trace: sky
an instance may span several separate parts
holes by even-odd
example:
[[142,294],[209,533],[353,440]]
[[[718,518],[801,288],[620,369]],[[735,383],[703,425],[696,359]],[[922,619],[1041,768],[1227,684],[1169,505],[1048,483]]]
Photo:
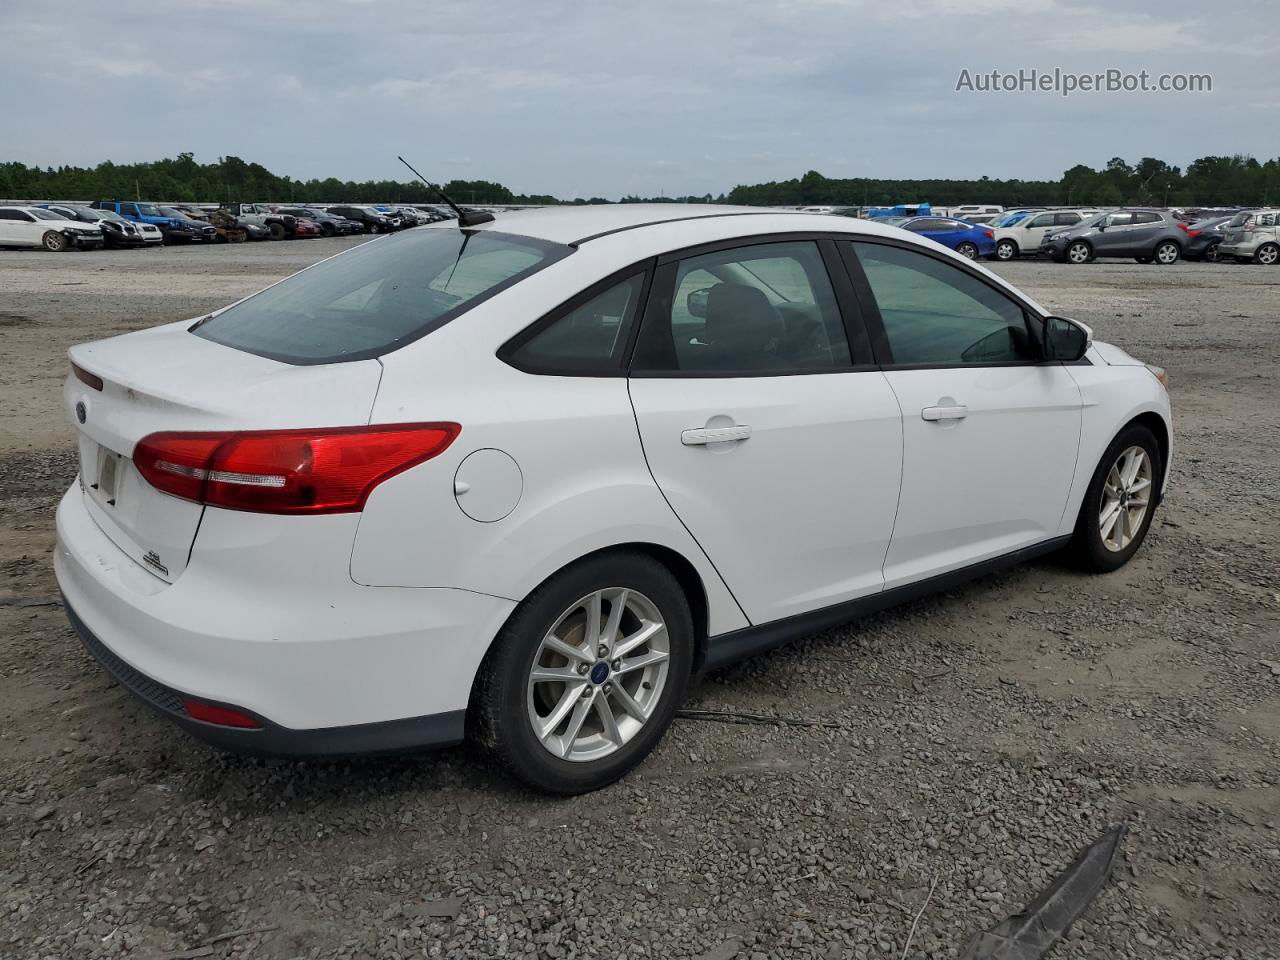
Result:
[[[1153,156],[1181,166],[1204,154],[1280,157],[1279,6],[1274,0],[1069,2],[1065,0],[582,0],[73,0],[0,0],[0,130],[0,159],[42,165],[146,161],[190,151],[203,163],[230,154],[296,178],[408,179],[395,156],[402,153],[431,179],[489,179],[521,192],[590,197],[720,194],[737,184],[794,178],[813,168],[829,177],[1057,179],[1070,166]],[[1085,93],[956,91],[962,73],[1016,72],[1020,69],[1211,74],[1213,90],[1205,93]]]

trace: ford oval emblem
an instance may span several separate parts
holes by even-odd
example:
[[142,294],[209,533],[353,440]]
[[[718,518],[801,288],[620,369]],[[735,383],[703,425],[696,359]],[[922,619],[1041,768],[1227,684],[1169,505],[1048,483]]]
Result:
[[76,402],[75,411],[77,419],[80,424],[85,424],[87,417],[87,409],[83,400]]

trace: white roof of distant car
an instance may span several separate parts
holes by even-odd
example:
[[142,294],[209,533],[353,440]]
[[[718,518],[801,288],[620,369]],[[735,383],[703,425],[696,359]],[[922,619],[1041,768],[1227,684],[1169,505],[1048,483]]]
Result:
[[[868,221],[835,215],[756,207],[702,204],[619,204],[551,207],[499,213],[492,222],[480,225],[474,229],[491,229],[566,244],[578,244],[607,235],[675,222],[759,217],[773,219],[775,226],[762,219],[759,227],[742,225],[745,233],[764,233],[776,228],[777,218],[786,218],[786,230],[812,230],[816,232],[844,232],[885,235],[897,231]],[[432,225],[428,229],[457,229],[456,221],[451,220]]]

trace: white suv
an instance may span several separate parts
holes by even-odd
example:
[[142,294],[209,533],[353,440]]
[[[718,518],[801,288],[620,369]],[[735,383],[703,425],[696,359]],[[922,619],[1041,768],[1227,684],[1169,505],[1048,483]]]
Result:
[[1044,238],[1053,228],[1065,228],[1077,225],[1090,216],[1096,215],[1099,211],[1088,209],[1059,209],[1035,211],[1013,211],[989,224],[994,233],[995,246],[992,259],[1007,261],[1015,259],[1020,256],[1037,254]]
[[72,220],[67,217],[44,208],[29,206],[2,206],[0,210],[0,246],[17,247],[42,247],[50,251],[59,252],[72,248],[99,248],[105,243],[102,228],[96,224]]
[[80,475],[58,507],[55,567],[69,616],[88,647],[125,686],[194,734],[234,749],[279,753],[354,753],[456,743],[469,732],[529,783],[554,792],[588,791],[622,776],[656,745],[696,673],[1005,564],[1068,546],[1087,569],[1116,570],[1140,547],[1165,484],[1171,444],[1169,400],[1157,372],[1047,311],[990,272],[931,241],[889,226],[827,215],[681,205],[614,205],[507,213],[479,226],[441,223],[366,242],[212,315],[75,347],[63,398],[79,436]]

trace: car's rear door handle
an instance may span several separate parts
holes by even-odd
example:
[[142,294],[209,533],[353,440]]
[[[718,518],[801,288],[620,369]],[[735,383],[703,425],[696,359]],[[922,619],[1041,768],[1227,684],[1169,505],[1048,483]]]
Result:
[[704,445],[710,443],[747,440],[751,435],[751,427],[747,425],[734,425],[729,427],[688,429],[681,432],[681,442],[685,445]]
[[921,412],[922,418],[926,421],[936,421],[964,419],[967,415],[967,406],[960,404],[945,406],[932,406],[924,408]]

